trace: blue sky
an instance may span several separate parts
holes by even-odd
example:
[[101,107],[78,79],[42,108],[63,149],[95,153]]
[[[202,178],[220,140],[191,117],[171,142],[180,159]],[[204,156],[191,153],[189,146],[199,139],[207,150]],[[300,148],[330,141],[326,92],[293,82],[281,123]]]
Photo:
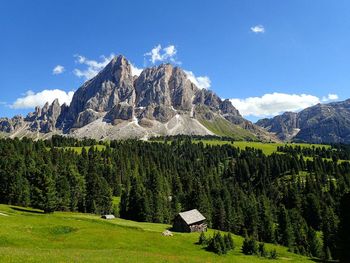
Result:
[[138,68],[152,65],[151,56],[144,55],[152,50],[161,58],[154,63],[173,62],[193,73],[201,81],[208,84],[210,79],[210,88],[223,98],[230,98],[238,109],[248,118],[253,120],[287,110],[296,110],[320,102],[349,99],[350,73],[350,1],[300,0],[270,1],[266,0],[206,1],[154,1],[46,1],[42,0],[30,1],[7,0],[0,3],[0,78],[0,116],[12,116],[19,113],[25,114],[33,109],[33,103],[51,99],[56,95],[62,100],[69,100],[72,91],[76,90],[85,80],[84,73],[89,70],[95,73],[111,54],[123,54]]

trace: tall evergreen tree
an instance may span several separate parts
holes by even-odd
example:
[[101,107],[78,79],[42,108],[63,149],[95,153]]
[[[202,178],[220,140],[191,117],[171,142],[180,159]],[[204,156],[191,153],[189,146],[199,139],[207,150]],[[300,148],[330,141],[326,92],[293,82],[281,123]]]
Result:
[[292,226],[290,221],[288,212],[285,207],[282,204],[279,209],[278,220],[278,237],[279,243],[283,245],[291,248],[294,244],[294,236]]
[[344,194],[341,200],[340,207],[340,214],[339,235],[339,239],[338,243],[339,249],[339,258],[341,263],[345,263],[350,262],[350,223],[349,225],[350,219],[350,193],[345,193],[347,194]]

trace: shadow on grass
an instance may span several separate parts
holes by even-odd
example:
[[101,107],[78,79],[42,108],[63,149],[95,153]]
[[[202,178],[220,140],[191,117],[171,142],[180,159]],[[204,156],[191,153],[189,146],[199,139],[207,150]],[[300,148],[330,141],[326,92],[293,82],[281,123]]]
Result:
[[24,212],[28,213],[43,214],[45,213],[43,211],[33,210],[25,208],[15,207],[11,206],[11,210],[12,209],[16,211]]
[[340,261],[336,260],[325,260],[313,258],[309,260],[311,260],[311,261],[319,263],[337,263]]

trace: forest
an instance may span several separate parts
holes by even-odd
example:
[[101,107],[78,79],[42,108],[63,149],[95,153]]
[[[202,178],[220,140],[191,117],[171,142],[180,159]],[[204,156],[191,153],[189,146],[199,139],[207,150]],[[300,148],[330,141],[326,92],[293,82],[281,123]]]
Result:
[[[139,221],[170,223],[178,212],[196,208],[207,218],[207,223],[211,228],[232,232],[260,242],[276,243],[286,246],[293,252],[318,258],[331,259],[339,259],[343,262],[349,262],[350,244],[350,193],[350,161],[339,162],[339,158],[349,159],[349,147],[332,145],[331,148],[311,148],[307,150],[290,147],[280,147],[279,152],[267,156],[260,150],[249,148],[242,150],[231,145],[205,145],[201,142],[192,143],[191,138],[182,136],[165,142],[145,142],[134,140],[104,142],[106,148],[98,150],[91,146],[98,143],[92,140],[78,141],[73,139],[56,137],[47,141],[33,141],[29,139],[0,139],[0,203],[38,208],[50,213],[57,211],[76,211],[100,214],[113,213],[122,218]],[[116,207],[112,201],[113,196],[121,197],[120,207]],[[85,146],[80,154],[67,146]]]

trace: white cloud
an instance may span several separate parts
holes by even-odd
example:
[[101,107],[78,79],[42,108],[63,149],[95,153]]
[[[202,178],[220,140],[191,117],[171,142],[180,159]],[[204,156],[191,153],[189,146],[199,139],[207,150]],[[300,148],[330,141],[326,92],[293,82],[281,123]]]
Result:
[[[288,111],[298,111],[303,109],[314,105],[320,103],[321,99],[315,96],[306,94],[294,94],[276,93],[266,94],[261,97],[250,97],[245,99],[241,99],[235,98],[230,100],[234,106],[238,109],[243,116],[250,116],[263,117],[274,116],[282,113]],[[336,96],[328,96],[334,98]],[[329,95],[335,95],[334,93]]]
[[23,96],[24,97],[17,98],[16,100],[10,107],[14,109],[22,109],[33,108],[36,106],[41,106],[41,107],[47,102],[52,103],[56,98],[58,99],[60,104],[67,103],[65,104],[69,105],[71,101],[74,94],[74,92],[72,91],[66,92],[62,90],[56,89],[52,89],[54,90],[44,90],[40,92],[36,93],[30,90],[26,92]]
[[184,70],[184,71],[186,74],[188,79],[199,88],[202,89],[209,89],[211,85],[211,81],[208,76],[202,76],[196,77],[192,71],[190,71]]
[[177,51],[174,45],[168,45],[170,46],[166,47],[163,49],[166,55],[170,57],[172,57],[176,55]]
[[338,95],[336,94],[328,94],[328,95],[323,97],[322,100],[324,102],[326,102],[336,100],[338,99]]
[[255,34],[261,33],[265,33],[265,29],[263,25],[256,25],[250,28],[252,32],[257,33]]
[[83,79],[88,80],[96,76],[115,56],[114,54],[110,54],[108,57],[102,56],[100,57],[102,61],[91,60],[85,57],[80,55],[76,55],[76,63],[83,65],[88,67],[85,69],[77,69],[79,68],[74,69],[73,73],[80,78],[85,78]]
[[154,64],[157,62],[161,62],[170,61],[174,63],[180,64],[180,62],[176,61],[176,57],[177,51],[175,46],[174,45],[170,45],[166,47],[162,48],[160,44],[156,45],[151,51],[144,54],[145,57],[149,57],[149,61],[153,63]]
[[57,65],[57,67],[56,65],[52,71],[52,74],[57,75],[62,74],[65,70],[65,68],[61,65]]
[[131,69],[133,77],[134,76],[137,75],[135,76],[139,76],[143,70],[142,68],[138,68],[131,63],[130,63],[131,65]]

